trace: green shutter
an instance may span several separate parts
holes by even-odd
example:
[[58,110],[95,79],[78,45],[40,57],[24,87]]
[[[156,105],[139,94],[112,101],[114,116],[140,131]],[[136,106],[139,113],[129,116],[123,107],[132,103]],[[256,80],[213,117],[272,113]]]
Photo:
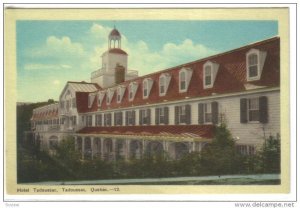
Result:
[[246,98],[242,98],[241,100],[240,98],[240,122],[243,123],[247,123],[248,119],[247,112],[248,112],[247,107],[247,100]]
[[147,109],[147,125],[151,125],[151,109]]
[[179,124],[179,106],[175,106],[175,124]]
[[204,107],[203,103],[199,103],[198,106],[198,123],[200,124],[204,124]]
[[159,123],[159,108],[155,108],[155,124],[158,125]]
[[218,124],[218,113],[219,115],[218,110],[218,102],[213,102],[211,103],[212,107],[211,105],[212,109],[212,122],[214,125]]
[[169,108],[168,107],[164,107],[164,124],[169,124]]
[[188,105],[185,106],[186,114],[186,124],[191,124],[191,105],[186,104]]
[[259,98],[259,121],[262,123],[268,123],[268,100],[266,96],[262,96],[260,97]]

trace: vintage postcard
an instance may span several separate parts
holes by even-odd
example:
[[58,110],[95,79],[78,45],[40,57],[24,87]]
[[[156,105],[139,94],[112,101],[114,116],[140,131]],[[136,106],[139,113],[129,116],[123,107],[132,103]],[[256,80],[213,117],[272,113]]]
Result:
[[[159,8],[126,9],[122,8],[98,9],[47,9],[11,8],[4,9],[5,21],[5,127],[5,191],[7,199],[71,200],[75,201],[97,196],[99,201],[121,199],[130,201],[133,197],[121,198],[123,194],[143,195],[143,200],[152,200],[146,194],[189,194],[193,195],[210,194],[285,194],[290,192],[289,81],[289,8],[280,7],[268,8],[179,8],[175,9]],[[221,201],[229,198],[220,196]]]

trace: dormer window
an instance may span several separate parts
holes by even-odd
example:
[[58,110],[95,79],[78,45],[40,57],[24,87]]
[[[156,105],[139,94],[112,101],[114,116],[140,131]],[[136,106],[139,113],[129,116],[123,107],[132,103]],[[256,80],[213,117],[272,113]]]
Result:
[[168,88],[168,86],[170,82],[171,76],[169,74],[165,73],[164,73],[160,75],[159,82],[159,95],[161,96],[165,96]]
[[108,106],[110,104],[114,94],[114,90],[112,89],[108,89],[106,95],[106,102]]
[[192,69],[188,68],[182,68],[179,72],[179,91],[180,93],[185,92],[187,91],[192,75]]
[[214,84],[218,71],[219,67],[219,64],[209,61],[207,61],[203,66],[203,71],[204,69],[203,76],[203,87],[204,89],[208,88],[212,88]]
[[210,65],[208,66],[206,66],[205,69],[205,85],[207,86],[211,85],[212,81],[211,82],[212,76],[212,70]]
[[180,89],[181,91],[186,90],[186,75],[185,71],[181,71],[180,74]]
[[106,92],[102,91],[98,93],[98,106],[101,106],[103,99],[105,95],[105,93]]
[[251,81],[260,80],[266,56],[266,52],[258,50],[259,49],[251,49],[246,55],[247,74],[247,81]]
[[124,93],[126,88],[125,87],[121,85],[121,87],[120,85],[117,89],[117,103],[121,103],[122,98],[123,100]]
[[91,108],[94,101],[96,95],[94,94],[89,94],[88,99],[88,107]]
[[150,78],[146,78],[145,80],[144,78],[143,85],[143,99],[144,99],[148,98],[153,84],[153,80]]
[[159,84],[159,88],[160,92],[158,93],[163,94],[165,94],[165,78],[163,75],[161,78],[160,76]]
[[138,84],[135,82],[133,82],[129,84],[129,101],[133,101],[134,98],[137,90]]
[[148,88],[147,81],[146,79],[143,83],[143,95],[144,99],[146,97],[148,97]]

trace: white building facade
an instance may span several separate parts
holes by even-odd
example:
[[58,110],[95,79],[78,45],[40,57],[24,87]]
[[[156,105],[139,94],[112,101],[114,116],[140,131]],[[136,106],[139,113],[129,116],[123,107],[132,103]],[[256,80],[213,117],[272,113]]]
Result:
[[188,152],[199,151],[214,138],[214,126],[225,123],[236,141],[237,147],[243,154],[253,154],[263,144],[265,137],[280,135],[280,39],[276,37],[252,44],[223,53],[140,77],[137,72],[128,70],[127,63],[127,53],[121,49],[121,34],[115,28],[109,35],[108,50],[102,56],[102,67],[91,74],[91,83],[81,82],[68,82],[60,95],[59,103],[35,109],[33,113],[32,123],[35,139],[40,142],[41,148],[54,150],[59,141],[70,136],[75,142],[75,148],[82,152],[82,158],[91,158],[100,157],[107,160],[139,158],[144,154],[164,152],[172,159],[177,159]]

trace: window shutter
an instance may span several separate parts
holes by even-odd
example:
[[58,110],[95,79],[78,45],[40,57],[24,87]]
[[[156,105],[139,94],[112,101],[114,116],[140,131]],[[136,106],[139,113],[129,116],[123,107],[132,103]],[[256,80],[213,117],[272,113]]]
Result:
[[114,126],[117,126],[117,119],[116,121],[117,116],[117,112],[114,112]]
[[262,123],[268,123],[268,101],[266,96],[262,96],[260,97],[259,98],[259,121]]
[[204,124],[204,107],[203,103],[199,103],[198,106],[198,123],[200,124]]
[[136,118],[135,111],[132,111],[133,120],[132,118],[133,122],[132,125],[136,125]]
[[139,125],[142,125],[142,110],[139,110]]
[[179,106],[175,106],[175,124],[179,124]]
[[247,100],[246,98],[242,98],[241,100],[240,98],[240,122],[243,123],[247,123]]
[[99,117],[101,118],[99,118],[100,120],[99,125],[102,126],[102,115],[101,113]]
[[159,108],[155,108],[155,124],[158,125],[159,123]]
[[219,115],[218,110],[218,102],[213,102],[211,103],[212,107],[211,105],[212,109],[212,122],[213,124],[217,124],[218,122],[218,113]]
[[120,116],[120,125],[123,125],[123,112],[119,112]]
[[128,125],[128,113],[130,112],[126,111],[125,114],[125,123],[127,127]]
[[151,125],[151,109],[147,109],[147,124],[150,125]]
[[168,107],[164,107],[164,124],[169,124],[169,108]]
[[191,124],[191,106],[190,105],[186,105],[185,107],[186,111],[186,124]]

